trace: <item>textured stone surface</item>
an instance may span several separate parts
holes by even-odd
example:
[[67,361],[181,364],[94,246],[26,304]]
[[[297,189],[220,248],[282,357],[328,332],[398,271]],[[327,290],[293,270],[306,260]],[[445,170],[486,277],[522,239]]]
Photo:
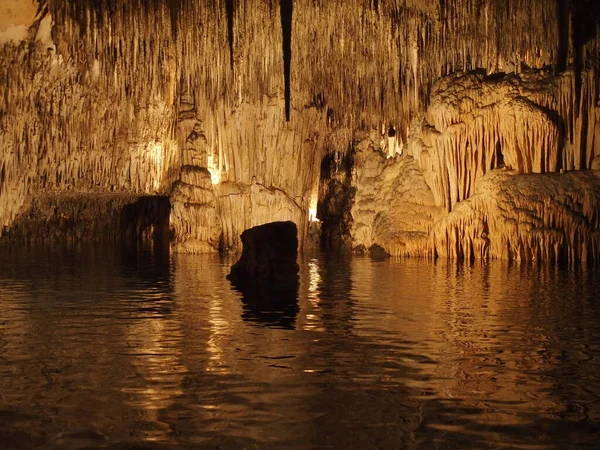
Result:
[[371,139],[366,138],[356,146],[356,176],[354,182],[356,194],[351,212],[353,218],[352,235],[352,246],[368,249],[375,245],[382,247],[387,252],[394,255],[426,256],[432,252],[427,244],[433,224],[443,216],[443,208],[436,206],[433,194],[415,160],[411,157],[399,155],[393,158],[387,158],[383,152],[375,147]]
[[[282,30],[280,1],[210,2],[123,0],[50,0],[38,2],[5,0],[0,8],[0,140],[0,227],[10,229],[42,193],[65,194],[173,195],[174,249],[193,252],[240,248],[239,233],[250,227],[274,220],[290,220],[297,224],[300,247],[306,239],[310,212],[315,210],[321,188],[321,210],[329,215],[323,228],[327,241],[367,248],[377,244],[390,254],[417,255],[457,253],[436,251],[431,231],[440,211],[451,214],[472,197],[489,172],[504,166],[525,174],[550,174],[598,167],[600,138],[598,2],[527,0],[450,0],[442,2],[415,0],[294,0],[291,42]],[[324,157],[342,162],[366,136],[372,150],[339,176],[319,170]],[[291,66],[284,77],[284,41],[290,46]],[[375,148],[391,157],[388,161]]]
[[210,172],[206,169],[193,166],[183,166],[180,180],[174,184],[171,198],[172,208],[170,221],[173,232],[173,240],[172,244],[175,251],[190,253],[208,253],[218,251],[221,245],[221,235],[222,231],[221,222],[217,209],[217,200],[212,187]]
[[560,174],[520,175],[513,171],[499,170],[491,172],[483,178],[474,196],[459,205],[455,210],[436,226],[433,233],[436,252],[442,256],[473,258],[489,257],[518,260],[581,261],[600,261],[600,173],[593,171],[577,171]]
[[[598,260],[598,210],[600,206],[595,172],[580,169],[596,166],[600,147],[595,106],[588,109],[574,103],[573,73],[567,72],[557,76],[542,71],[490,78],[480,74],[456,75],[440,80],[435,86],[427,114],[411,128],[403,154],[390,158],[375,145],[377,138],[373,133],[354,146],[356,166],[352,185],[357,191],[352,209],[352,245],[362,253],[376,244],[392,255],[464,258],[496,258],[528,260]],[[579,108],[578,116],[593,127],[581,128],[579,119],[573,122],[572,107]],[[591,82],[581,95],[596,96]],[[583,77],[594,77],[589,72]]]

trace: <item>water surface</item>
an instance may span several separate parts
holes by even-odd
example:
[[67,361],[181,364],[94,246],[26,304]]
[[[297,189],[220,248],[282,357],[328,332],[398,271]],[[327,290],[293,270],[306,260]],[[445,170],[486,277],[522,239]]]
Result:
[[600,303],[600,270],[499,262],[474,265],[416,260],[373,261],[367,258],[344,258],[318,254],[302,256],[298,300],[273,311],[259,311],[225,280],[233,257],[174,255],[121,249],[84,247],[67,249],[4,249],[0,254],[0,449],[331,448],[517,448],[530,449],[597,448],[600,441]]

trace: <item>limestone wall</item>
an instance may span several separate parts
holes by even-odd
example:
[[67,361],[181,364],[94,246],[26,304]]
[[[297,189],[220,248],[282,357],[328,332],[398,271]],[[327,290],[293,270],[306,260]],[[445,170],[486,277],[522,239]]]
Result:
[[[577,101],[571,70],[555,76],[543,70],[491,78],[476,73],[453,75],[439,80],[434,87],[429,107],[421,120],[414,123],[401,155],[389,159],[374,142],[374,138],[363,140],[355,147],[361,156],[356,160],[356,202],[352,209],[353,219],[352,239],[354,248],[381,246],[388,254],[397,255],[480,259],[491,258],[534,260],[598,261],[599,204],[597,171],[600,149],[596,106],[583,106],[594,104],[596,93],[593,82],[585,84]],[[582,74],[584,80],[594,80],[595,73],[591,70]]]

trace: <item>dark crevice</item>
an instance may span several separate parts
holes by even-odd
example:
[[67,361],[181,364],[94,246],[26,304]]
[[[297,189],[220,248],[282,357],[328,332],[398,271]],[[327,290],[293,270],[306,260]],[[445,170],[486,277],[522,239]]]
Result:
[[169,243],[169,219],[171,208],[169,197],[155,196],[143,196],[136,202],[124,206],[120,214],[120,231],[121,239],[126,242],[135,243],[133,242],[144,243],[153,242],[162,246]]
[[502,150],[502,146],[500,141],[496,141],[495,156],[495,168],[502,168],[505,166],[504,157]]
[[600,3],[596,0],[572,0],[571,25],[573,32],[573,47],[575,83],[575,104],[576,118],[578,117],[582,86],[582,74],[585,68],[583,59],[584,55],[584,48],[587,42],[594,38],[600,25]]
[[180,4],[180,0],[168,0],[167,4],[169,11],[170,15],[171,29],[173,40],[177,42],[178,36],[178,28]]
[[346,152],[327,152],[321,162],[319,190],[319,197],[317,207],[317,217],[322,221],[321,230],[320,247],[325,250],[339,251],[343,252],[351,249],[351,236],[350,232],[353,220],[351,212],[356,190],[352,185],[352,172],[354,165],[355,149],[350,146]]
[[233,71],[234,64],[234,28],[235,4],[235,0],[226,0],[225,4],[227,19],[228,38],[230,58],[230,66]]
[[291,80],[291,52],[292,30],[293,4],[293,0],[280,0],[280,9],[282,33],[283,59],[284,61],[284,87],[286,123],[290,120]]
[[558,35],[559,39],[557,57],[557,71],[562,72],[566,70],[568,62],[569,42],[569,0],[557,0],[558,28]]

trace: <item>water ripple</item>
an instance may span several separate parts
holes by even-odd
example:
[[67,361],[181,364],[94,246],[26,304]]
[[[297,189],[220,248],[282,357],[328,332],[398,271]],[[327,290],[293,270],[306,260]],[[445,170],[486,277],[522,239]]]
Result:
[[600,287],[598,270],[495,262],[476,266],[415,260],[374,262],[369,259],[311,255],[302,260],[297,305],[260,313],[250,309],[225,278],[234,256],[175,256],[165,261],[153,254],[128,255],[120,248],[74,249],[13,250],[0,255],[0,442],[12,449],[95,448],[487,448],[596,448],[600,435],[600,306],[596,297]]

